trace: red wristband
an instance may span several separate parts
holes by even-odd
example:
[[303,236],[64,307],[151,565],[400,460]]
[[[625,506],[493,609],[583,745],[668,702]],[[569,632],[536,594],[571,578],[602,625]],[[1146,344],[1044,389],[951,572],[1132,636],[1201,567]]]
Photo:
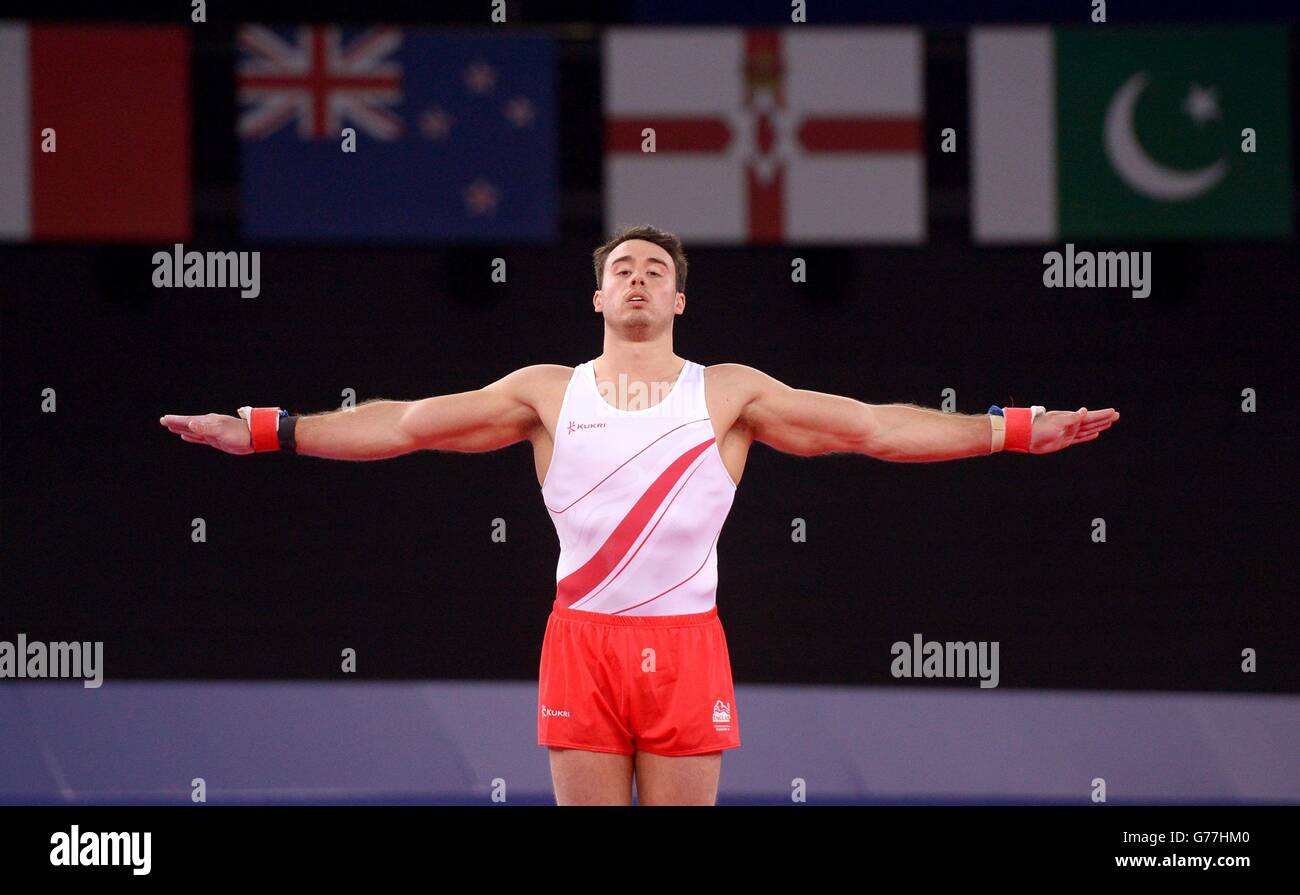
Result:
[[276,407],[251,408],[249,425],[254,452],[276,451],[280,449],[278,437],[278,421],[280,414],[280,408]]
[[1028,407],[1003,407],[1003,415],[1006,421],[1005,438],[1003,450],[1029,453],[1033,415],[1033,409]]

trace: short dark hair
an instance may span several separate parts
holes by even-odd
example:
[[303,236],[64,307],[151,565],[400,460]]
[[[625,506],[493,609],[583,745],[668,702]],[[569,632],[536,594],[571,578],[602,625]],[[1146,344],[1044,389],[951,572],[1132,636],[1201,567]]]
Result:
[[594,251],[593,258],[597,288],[601,288],[604,266],[611,252],[622,242],[632,239],[640,239],[656,244],[670,254],[676,270],[676,292],[684,292],[687,278],[687,260],[681,240],[674,234],[650,225],[634,225],[621,228],[617,234]]

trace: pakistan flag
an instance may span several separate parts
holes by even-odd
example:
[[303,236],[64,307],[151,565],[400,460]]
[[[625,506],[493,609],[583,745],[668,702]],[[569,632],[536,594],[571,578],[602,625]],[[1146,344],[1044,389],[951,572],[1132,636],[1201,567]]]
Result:
[[978,242],[1053,242],[1065,239],[1113,237],[1285,239],[1292,233],[1287,30],[1282,28],[1129,29],[1098,24],[1080,29],[990,28],[973,30],[970,43],[973,232]]

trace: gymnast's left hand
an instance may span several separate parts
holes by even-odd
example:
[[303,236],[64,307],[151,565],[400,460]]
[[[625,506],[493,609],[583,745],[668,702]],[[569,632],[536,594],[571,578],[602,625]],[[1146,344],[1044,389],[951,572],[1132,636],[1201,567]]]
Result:
[[1055,452],[1071,446],[1094,440],[1118,420],[1121,415],[1113,408],[1089,411],[1085,406],[1076,411],[1048,411],[1043,413],[1034,421],[1030,435],[1029,453],[1042,454]]

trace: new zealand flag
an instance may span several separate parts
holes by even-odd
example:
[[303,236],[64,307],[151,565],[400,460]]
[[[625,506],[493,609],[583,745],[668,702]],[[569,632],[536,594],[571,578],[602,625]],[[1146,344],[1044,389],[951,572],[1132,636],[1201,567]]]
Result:
[[243,236],[258,241],[435,242],[549,242],[557,236],[557,162],[553,40],[545,36],[505,37],[380,27],[361,31],[322,26],[282,29],[251,25],[240,28],[238,78]]

